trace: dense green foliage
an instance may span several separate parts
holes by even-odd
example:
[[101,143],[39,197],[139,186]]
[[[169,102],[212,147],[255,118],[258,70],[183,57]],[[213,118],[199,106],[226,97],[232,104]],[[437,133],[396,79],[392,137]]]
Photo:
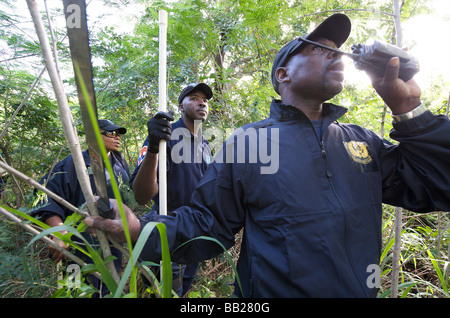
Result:
[[[281,46],[300,34],[304,34],[331,13],[344,11],[353,20],[353,32],[342,50],[349,51],[352,43],[365,43],[373,39],[395,43],[392,0],[290,0],[190,0],[170,1],[148,0],[97,0],[104,3],[104,7],[117,12],[124,8],[135,8],[133,20],[128,21],[122,16],[122,24],[134,24],[133,28],[125,32],[115,20],[108,20],[109,14],[99,15],[88,9],[99,118],[107,118],[126,127],[129,131],[122,139],[122,150],[131,168],[135,166],[140,148],[146,136],[146,120],[158,107],[158,11],[163,9],[169,12],[168,39],[168,94],[169,108],[177,112],[177,98],[182,87],[191,82],[207,82],[214,89],[214,97],[210,104],[210,116],[202,132],[217,148],[231,131],[249,122],[260,120],[267,116],[271,99],[277,97],[271,85],[270,74],[273,59]],[[28,99],[21,104],[43,67],[39,45],[25,5],[23,11],[16,10],[17,2],[9,0],[0,0],[0,133],[4,134],[0,141],[0,154],[6,163],[37,181],[57,162],[69,154],[54,95],[46,72],[39,80]],[[28,261],[40,265],[24,267],[22,248],[31,237],[20,230],[18,237],[15,226],[0,219],[0,295],[7,297],[38,297],[50,295],[56,280],[46,273],[53,272],[52,265],[45,258],[42,244],[31,250],[27,249]],[[447,265],[448,232],[439,243],[434,245],[430,255],[425,252],[404,267],[400,279],[408,297],[447,297],[448,276],[436,274]],[[350,78],[346,83],[345,90],[332,101],[348,107],[349,111],[342,120],[362,125],[388,138],[391,121],[381,100],[367,82]],[[48,11],[58,51],[59,68],[82,144],[84,140],[64,22],[61,24],[62,8],[52,4]],[[408,215],[404,225],[402,258],[405,259],[428,246],[448,221],[447,215],[414,217]],[[423,101],[435,113],[446,113],[450,78],[440,74],[423,83]],[[3,205],[26,211],[33,206],[32,188],[22,180],[5,175],[8,182],[0,200]],[[232,271],[212,270],[224,262],[219,259],[209,263],[205,272],[217,274],[214,279],[201,276],[194,295],[208,297],[229,295],[231,291],[213,292],[211,288],[222,290],[232,279]],[[392,228],[393,224],[392,207],[386,207],[384,230],[385,246],[382,293],[388,291],[390,284]],[[402,6],[402,23],[420,15],[433,13],[430,0],[404,0]],[[37,2],[48,28],[47,14],[43,1]],[[413,52],[415,43],[407,43]],[[11,126],[4,130],[12,117]],[[210,288],[211,282],[219,286]],[[39,273],[34,269],[43,267]]]

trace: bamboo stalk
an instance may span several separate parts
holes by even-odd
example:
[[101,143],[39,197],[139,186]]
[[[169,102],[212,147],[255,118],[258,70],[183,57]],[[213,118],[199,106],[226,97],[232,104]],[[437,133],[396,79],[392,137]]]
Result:
[[384,139],[385,127],[386,118],[387,110],[387,106],[384,102],[381,118],[380,129],[380,135],[379,133],[380,138]]
[[[90,184],[90,181],[82,154],[80,144],[74,126],[72,117],[65,92],[54,62],[52,58],[52,54],[40,13],[34,0],[27,0],[27,4],[39,39],[40,45],[47,70],[48,71],[58,104],[60,118],[62,122],[64,130],[74,162],[78,179],[88,207],[90,214],[97,216],[98,212],[96,204]],[[107,238],[103,232],[97,230],[97,236],[105,258],[111,254],[110,247]],[[114,265],[112,262],[107,262],[107,266],[116,282],[120,280]]]
[[397,298],[398,294],[398,283],[399,271],[401,267],[399,263],[401,248],[401,241],[402,219],[402,213],[403,209],[400,207],[395,207],[395,214],[394,231],[395,239],[393,249],[392,267],[391,286],[391,293],[390,298]]
[[436,261],[439,266],[441,263],[440,259],[441,249],[441,238],[440,240],[441,234],[441,225],[442,221],[441,218],[442,212],[438,212],[437,217],[437,228],[438,236],[439,240],[437,240],[436,245],[436,252],[437,256]]
[[44,0],[44,3],[47,17],[47,21],[51,38],[52,40],[52,49],[54,57],[55,66],[58,74],[60,74],[60,72],[58,56],[56,41],[55,39],[51,21],[49,12],[47,4],[47,0]]
[[[398,294],[398,282],[399,272],[401,267],[399,263],[401,248],[402,215],[403,209],[400,207],[395,207],[395,240],[393,250],[392,268],[391,287],[391,291],[390,298],[397,298]],[[398,0],[393,1],[394,20],[396,41],[396,45],[400,47],[402,46],[401,14],[401,8]]]
[[[0,206],[0,213],[2,214],[10,220],[24,229],[34,235],[38,235],[41,233],[30,225],[25,223],[13,214]],[[76,263],[81,266],[85,266],[86,264],[85,262],[65,249],[61,247],[47,236],[44,236],[40,239],[53,247],[67,257]],[[93,275],[100,279],[101,279],[100,273],[94,272]]]
[[27,176],[6,164],[0,161],[0,167],[4,169],[10,173],[18,177],[31,185],[47,194],[52,198],[59,203],[63,205],[72,211],[84,217],[85,217],[89,216],[87,212],[83,212],[73,205],[46,188],[31,178]]

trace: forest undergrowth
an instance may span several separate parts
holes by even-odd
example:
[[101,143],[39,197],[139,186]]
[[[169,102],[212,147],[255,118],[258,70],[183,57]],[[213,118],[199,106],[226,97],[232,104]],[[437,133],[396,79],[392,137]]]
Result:
[[[414,55],[419,52],[420,35],[405,28],[404,37],[399,26],[422,16],[441,21],[441,12],[435,10],[431,0],[354,1],[324,0],[238,2],[232,1],[176,1],[131,0],[127,1],[105,1],[109,11],[123,12],[124,6],[113,3],[127,2],[134,12],[144,2],[148,3],[134,22],[119,19],[122,25],[135,23],[133,31],[122,33],[120,28],[112,25],[100,26],[103,16],[92,16],[91,52],[96,63],[94,70],[99,118],[108,118],[126,127],[128,131],[121,139],[121,150],[132,168],[137,161],[147,132],[147,117],[157,111],[159,66],[157,62],[159,25],[157,19],[159,9],[170,11],[168,87],[169,108],[177,109],[176,101],[181,90],[187,83],[206,82],[214,89],[214,97],[210,103],[210,113],[203,132],[210,142],[220,146],[227,134],[244,125],[267,117],[274,92],[270,77],[273,60],[278,49],[322,20],[331,12],[345,12],[354,21],[352,35],[342,49],[349,52],[352,44],[379,40],[408,46]],[[70,154],[57,103],[51,92],[51,84],[46,76],[41,50],[33,26],[25,27],[31,21],[27,9],[23,14],[18,9],[25,1],[1,0],[0,17],[3,26],[0,32],[2,63],[0,67],[1,132],[0,141],[0,160],[32,179],[39,180],[59,161]],[[450,250],[448,226],[450,218],[448,214],[438,212],[423,214],[402,211],[400,259],[401,266],[397,280],[393,283],[394,266],[395,207],[383,206],[383,218],[378,297],[419,298],[448,298]],[[74,288],[69,276],[50,259],[48,244],[40,240],[29,244],[35,236],[0,214],[0,298],[91,297],[94,291],[84,280]],[[360,71],[346,76],[345,90],[331,102],[348,107],[348,112],[339,121],[359,125],[371,130],[390,141],[389,132],[392,127],[388,110]],[[234,266],[238,260],[243,231],[236,236],[236,244],[226,253],[201,263],[197,277],[187,298],[232,298],[236,279]],[[67,41],[57,40],[66,38],[67,29],[64,23],[53,23],[64,15],[60,7],[49,7],[54,1],[40,2],[39,6],[52,39],[55,60],[61,68],[70,108],[82,145],[86,148]],[[433,51],[433,60],[439,62],[439,72],[423,80],[421,100],[433,113],[448,116],[450,107],[448,74],[445,70],[446,50],[444,41],[440,41],[441,49]],[[37,203],[31,184],[0,170],[0,205],[26,213]],[[153,297],[152,292],[138,273],[134,272],[122,293],[129,297]],[[133,204],[130,208],[138,214],[150,210]],[[128,272],[125,261],[119,275]],[[26,222],[40,231],[32,222]],[[432,40],[429,30],[426,37]]]
[[[430,213],[423,215],[415,213],[404,212],[402,238],[401,262],[406,262],[400,270],[398,286],[398,297],[405,298],[449,298],[448,287],[448,246],[449,238],[448,231],[444,232],[440,239],[436,241],[440,231],[442,231],[449,221],[448,215],[444,213]],[[81,288],[76,293],[66,294],[58,290],[58,274],[57,267],[53,261],[49,259],[49,250],[46,244],[39,241],[26,248],[32,236],[15,224],[8,221],[1,215],[0,230],[0,294],[2,298],[36,298],[65,297],[90,297],[93,291],[88,284],[82,284]],[[227,298],[233,296],[235,276],[230,261],[224,254],[200,263],[197,275],[190,291],[185,297],[194,298]],[[392,262],[392,246],[393,208],[385,205],[383,223],[383,253],[380,261],[381,275],[381,284],[378,297],[390,297]],[[236,244],[228,252],[236,265],[243,233],[242,230],[236,237]],[[139,278],[138,282],[140,293],[138,297],[150,297],[143,280]]]

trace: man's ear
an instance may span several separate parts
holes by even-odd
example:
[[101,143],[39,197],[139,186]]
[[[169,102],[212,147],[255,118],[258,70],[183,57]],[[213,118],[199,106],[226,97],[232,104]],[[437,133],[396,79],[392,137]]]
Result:
[[179,103],[178,108],[180,112],[180,113],[184,113],[184,108],[182,104],[180,104]]
[[288,82],[290,81],[290,79],[287,73],[288,68],[286,67],[279,67],[276,71],[275,75],[276,79],[279,83]]

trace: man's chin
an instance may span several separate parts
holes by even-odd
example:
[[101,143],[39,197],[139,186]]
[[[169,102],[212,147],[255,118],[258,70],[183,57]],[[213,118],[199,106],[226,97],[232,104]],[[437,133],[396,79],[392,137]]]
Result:
[[342,83],[337,84],[336,82],[334,85],[331,85],[325,88],[323,92],[327,92],[327,100],[334,98],[337,95],[342,92],[342,91],[344,87]]

